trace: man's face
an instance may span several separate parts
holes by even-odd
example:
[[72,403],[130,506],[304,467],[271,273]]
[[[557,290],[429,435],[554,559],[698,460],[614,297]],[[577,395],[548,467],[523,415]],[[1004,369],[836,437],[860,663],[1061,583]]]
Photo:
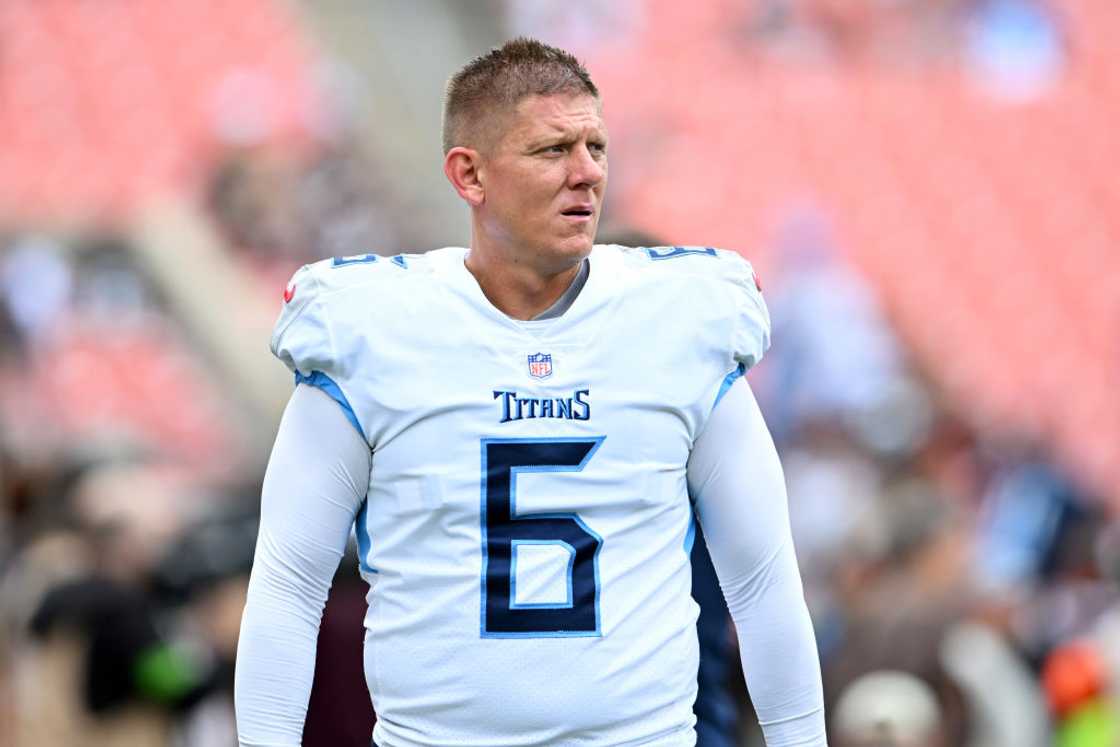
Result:
[[599,221],[607,179],[607,135],[598,100],[588,95],[528,96],[504,119],[503,133],[483,157],[478,174],[486,194],[479,214],[488,235],[518,252],[518,256],[545,271],[561,271],[589,254]]

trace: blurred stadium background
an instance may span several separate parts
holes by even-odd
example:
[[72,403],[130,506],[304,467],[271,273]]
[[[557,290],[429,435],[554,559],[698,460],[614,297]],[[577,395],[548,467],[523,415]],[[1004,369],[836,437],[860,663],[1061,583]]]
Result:
[[[751,377],[784,457],[797,546],[820,645],[833,744],[929,747],[1116,747],[1120,738],[1120,203],[1120,5],[1113,0],[508,0],[321,0],[2,0],[0,29],[0,744],[15,745],[233,746],[232,661],[253,543],[260,477],[291,381],[266,346],[286,279],[299,264],[332,255],[413,251],[469,241],[467,214],[443,179],[438,133],[443,80],[462,62],[516,33],[533,35],[576,52],[602,88],[613,141],[606,231],[641,230],[673,243],[736,247],[759,267],[775,324],[773,351]],[[326,618],[305,745],[367,744],[370,723],[359,655],[363,588],[351,558],[343,562]],[[744,692],[743,745],[760,745]]]

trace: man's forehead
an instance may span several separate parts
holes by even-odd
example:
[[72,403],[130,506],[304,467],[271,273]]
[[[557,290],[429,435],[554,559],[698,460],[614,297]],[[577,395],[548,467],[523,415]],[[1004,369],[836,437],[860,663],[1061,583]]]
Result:
[[596,129],[605,133],[606,128],[602,116],[601,102],[595,97],[583,94],[568,94],[562,93],[551,95],[531,95],[518,102],[511,124],[511,132],[524,137],[535,137],[566,133],[576,130]]

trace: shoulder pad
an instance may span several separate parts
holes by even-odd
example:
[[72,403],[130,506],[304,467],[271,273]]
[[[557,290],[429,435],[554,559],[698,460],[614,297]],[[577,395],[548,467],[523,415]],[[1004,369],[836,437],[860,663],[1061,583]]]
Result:
[[695,287],[695,303],[720,305],[719,314],[732,322],[731,356],[746,370],[760,361],[770,342],[770,317],[761,293],[761,285],[750,263],[737,252],[702,246],[659,246],[655,247],[620,247],[627,264],[654,269],[685,278]]
[[381,279],[404,270],[408,261],[404,255],[388,257],[368,253],[327,259],[301,267],[293,276],[284,290],[284,303],[270,339],[272,352],[292,370],[307,375],[314,371],[321,371],[333,376],[341,372],[335,371],[341,364],[334,349],[330,326],[332,297],[345,291],[378,283]]

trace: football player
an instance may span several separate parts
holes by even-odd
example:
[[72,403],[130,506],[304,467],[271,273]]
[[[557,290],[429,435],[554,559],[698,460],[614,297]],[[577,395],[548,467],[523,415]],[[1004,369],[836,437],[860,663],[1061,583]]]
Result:
[[326,260],[299,270],[287,290],[271,349],[295,373],[296,388],[283,418],[264,481],[260,532],[238,653],[236,703],[240,743],[247,746],[299,744],[312,676],[318,623],[333,573],[354,526],[362,573],[369,583],[364,672],[378,718],[372,740],[380,747],[536,745],[693,745],[697,675],[696,605],[690,596],[689,550],[699,518],[739,637],[743,669],[768,745],[826,745],[819,664],[791,540],[782,473],[773,443],[743,376],[769,345],[769,317],[750,265],[737,254],[708,247],[628,247],[593,244],[607,183],[608,139],[597,88],[573,56],[535,41],[519,38],[469,63],[448,83],[444,124],[445,174],[472,213],[471,247],[389,257],[367,254]]

